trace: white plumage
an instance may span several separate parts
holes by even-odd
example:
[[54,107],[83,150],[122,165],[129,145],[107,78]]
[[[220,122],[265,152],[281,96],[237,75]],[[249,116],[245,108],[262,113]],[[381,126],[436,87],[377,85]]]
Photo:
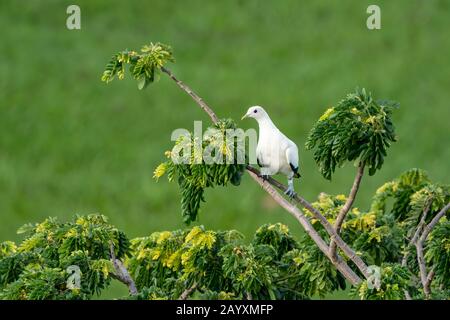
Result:
[[249,108],[243,118],[253,118],[257,120],[259,127],[259,137],[256,152],[258,163],[261,168],[261,174],[264,176],[274,175],[280,173],[286,175],[288,179],[288,187],[286,194],[291,197],[295,194],[294,190],[293,181],[293,177],[300,177],[298,172],[299,164],[298,148],[295,143],[285,136],[274,124],[265,110],[259,106],[254,106]]

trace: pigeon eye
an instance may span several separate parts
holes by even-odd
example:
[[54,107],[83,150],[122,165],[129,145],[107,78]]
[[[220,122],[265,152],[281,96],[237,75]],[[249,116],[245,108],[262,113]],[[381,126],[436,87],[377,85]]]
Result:
[[254,113],[257,113],[257,110],[255,108]]

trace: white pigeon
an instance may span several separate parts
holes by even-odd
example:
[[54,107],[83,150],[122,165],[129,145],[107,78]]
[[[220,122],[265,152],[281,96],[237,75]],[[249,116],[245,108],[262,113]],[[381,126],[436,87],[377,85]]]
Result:
[[266,179],[270,175],[281,173],[287,176],[288,180],[288,187],[285,193],[292,198],[295,194],[293,177],[300,178],[299,170],[299,162],[298,149],[295,143],[285,136],[274,124],[265,110],[260,106],[252,106],[242,118],[254,118],[258,122],[259,128],[259,137],[256,152],[257,160],[258,164],[261,168],[261,176]]

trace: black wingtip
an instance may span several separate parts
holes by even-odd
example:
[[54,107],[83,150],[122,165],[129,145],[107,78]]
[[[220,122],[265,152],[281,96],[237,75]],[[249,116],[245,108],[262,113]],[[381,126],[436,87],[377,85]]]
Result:
[[296,178],[300,178],[301,176],[299,172],[298,171],[298,167],[294,167],[290,162],[289,164],[291,168],[294,173],[294,177]]

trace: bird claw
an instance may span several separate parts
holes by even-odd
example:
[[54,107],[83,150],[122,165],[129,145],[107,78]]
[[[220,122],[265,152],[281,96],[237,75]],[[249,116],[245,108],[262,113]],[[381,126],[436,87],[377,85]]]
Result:
[[268,181],[269,177],[269,175],[262,174],[261,177],[264,181]]
[[296,195],[295,191],[291,188],[289,188],[283,193],[285,194],[291,199]]

